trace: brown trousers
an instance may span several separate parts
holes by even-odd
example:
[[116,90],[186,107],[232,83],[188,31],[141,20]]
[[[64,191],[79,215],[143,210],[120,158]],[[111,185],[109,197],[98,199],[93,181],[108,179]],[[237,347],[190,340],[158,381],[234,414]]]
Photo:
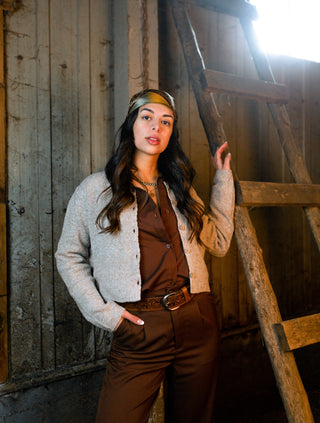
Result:
[[96,423],[143,423],[148,421],[150,410],[158,394],[161,383],[165,378],[165,423],[212,423],[217,376],[219,341],[219,330],[213,298],[210,293],[202,293],[194,296],[192,300],[175,311],[147,311],[135,313],[146,322],[142,327],[124,320],[114,334],[99,402]]

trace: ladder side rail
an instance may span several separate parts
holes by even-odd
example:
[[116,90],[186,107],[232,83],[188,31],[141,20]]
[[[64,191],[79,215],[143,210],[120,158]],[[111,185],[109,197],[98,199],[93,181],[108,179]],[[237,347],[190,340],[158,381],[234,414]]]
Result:
[[202,90],[201,81],[201,73],[205,70],[205,66],[192,25],[186,12],[183,5],[179,4],[178,0],[172,0],[171,5],[172,13],[177,30],[185,60],[188,70],[193,90],[198,106],[200,117],[203,123],[204,128],[208,141],[211,153],[214,154],[217,147],[226,141],[226,137],[223,126],[221,117],[219,113],[211,93]]
[[290,423],[314,423],[314,420],[307,395],[298,370],[294,356],[292,351],[285,352],[279,346],[278,336],[274,330],[274,326],[282,321],[276,297],[269,278],[264,262],[261,248],[257,239],[256,233],[251,221],[248,210],[242,207],[236,206],[235,217],[236,228],[235,235],[239,251],[259,322],[260,326],[267,348],[279,391],[281,395],[286,414]]
[[[292,352],[283,353],[278,346],[277,341],[272,325],[282,321],[275,295],[266,272],[262,257],[261,250],[252,225],[247,209],[236,206],[235,221],[235,235],[249,286],[257,313],[261,329],[269,354],[285,409],[290,423],[310,423],[314,422],[307,396],[298,371],[294,357]],[[213,107],[204,110],[200,109],[206,104],[201,101],[201,85],[198,79],[200,73],[204,68],[204,63],[191,24],[183,6],[179,5],[177,0],[172,0],[171,5],[172,13],[179,36],[192,85],[199,109],[200,116],[207,134],[211,152],[212,146],[223,143],[226,139],[221,118],[218,112],[212,95],[210,96]],[[203,95],[208,103],[208,96],[204,91]],[[251,230],[251,236],[248,238],[248,230]],[[213,125],[213,133],[209,130]],[[210,122],[215,120],[215,126]],[[219,139],[214,139],[217,133]],[[248,260],[251,255],[254,260]],[[268,304],[265,303],[268,298]]]
[[[295,182],[302,184],[312,184],[312,181],[303,158],[299,150],[293,135],[287,110],[284,105],[280,105],[267,103],[268,108],[270,112],[279,136],[280,141],[287,160],[290,172]],[[260,48],[258,44],[256,35],[251,21],[246,18],[240,17],[240,22],[252,56],[254,61],[259,78],[267,81],[276,82],[266,56]],[[316,207],[306,207],[304,210],[319,252],[320,252],[320,210]]]

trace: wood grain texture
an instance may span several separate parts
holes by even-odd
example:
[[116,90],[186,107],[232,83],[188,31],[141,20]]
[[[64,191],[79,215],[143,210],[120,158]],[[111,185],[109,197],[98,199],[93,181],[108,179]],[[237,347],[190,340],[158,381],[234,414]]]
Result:
[[0,382],[4,382],[7,380],[9,367],[8,360],[8,324],[7,301],[7,256],[6,215],[6,205],[0,202]]
[[8,104],[8,196],[11,240],[9,255],[9,267],[11,274],[10,318],[12,322],[10,335],[11,343],[11,366],[13,375],[33,374],[40,371],[53,371],[60,366],[72,366],[104,357],[109,343],[109,338],[96,332],[93,327],[84,321],[56,271],[54,257],[67,204],[72,193],[80,181],[91,172],[102,169],[111,150],[114,132],[112,49],[111,45],[112,21],[112,2],[71,1],[67,11],[64,3],[58,0],[36,2],[26,0],[23,7],[7,18],[7,66],[10,70],[6,77]]
[[278,338],[280,348],[284,351],[290,351],[316,343],[320,342],[320,314],[315,314],[302,317],[281,322],[274,325],[274,329],[276,334]]
[[310,184],[286,184],[246,181],[238,181],[236,184],[236,203],[244,207],[259,206],[320,206],[320,185]]
[[286,85],[263,81],[245,78],[236,75],[205,69],[199,78],[204,89],[210,92],[215,92],[238,97],[242,97],[255,100],[283,104],[288,102],[287,90]]
[[6,143],[5,118],[6,114],[5,101],[5,90],[4,67],[4,39],[3,24],[4,26],[3,11],[0,6],[0,201],[3,202],[5,201],[6,193]]

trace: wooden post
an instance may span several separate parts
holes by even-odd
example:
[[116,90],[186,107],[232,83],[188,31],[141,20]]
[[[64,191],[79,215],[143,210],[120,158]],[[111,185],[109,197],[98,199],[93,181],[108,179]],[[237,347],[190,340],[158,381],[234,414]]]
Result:
[[116,24],[114,27],[114,93],[115,115],[115,130],[117,130],[123,121],[128,107],[129,100],[133,94],[145,88],[158,88],[158,31],[157,0],[143,0],[138,2],[135,0],[117,0],[114,4],[114,21]]
[[0,6],[0,383],[6,380],[8,376],[8,340],[7,309],[7,266],[6,243],[6,206],[5,202],[6,198],[6,143],[5,120],[5,93],[4,70],[4,48],[3,17],[3,8]]

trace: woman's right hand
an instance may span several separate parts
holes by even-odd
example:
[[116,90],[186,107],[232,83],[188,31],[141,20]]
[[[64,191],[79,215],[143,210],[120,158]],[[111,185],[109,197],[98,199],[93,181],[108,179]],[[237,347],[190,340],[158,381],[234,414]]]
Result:
[[119,321],[114,329],[114,331],[116,331],[124,319],[126,319],[137,325],[144,325],[144,321],[142,320],[138,317],[130,313],[126,310],[125,309]]

